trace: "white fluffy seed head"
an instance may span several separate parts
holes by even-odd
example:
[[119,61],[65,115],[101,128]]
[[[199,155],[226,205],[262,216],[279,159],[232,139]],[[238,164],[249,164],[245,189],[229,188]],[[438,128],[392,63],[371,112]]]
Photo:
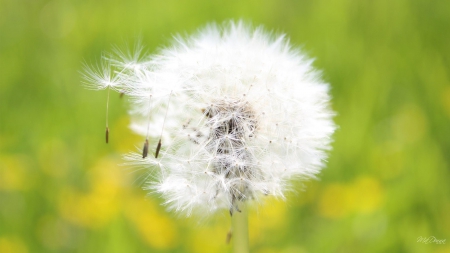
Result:
[[[296,49],[292,49],[284,36],[273,37],[261,28],[253,29],[242,22],[230,22],[222,27],[210,25],[188,38],[175,37],[173,44],[156,55],[145,57],[127,54],[114,58],[108,57],[106,65],[114,66],[115,78],[121,88],[131,99],[132,129],[144,136],[148,133],[157,140],[162,134],[162,146],[158,159],[150,155],[144,160],[140,154],[129,155],[128,159],[141,166],[148,166],[154,173],[154,180],[148,183],[148,189],[160,193],[164,198],[169,208],[189,214],[196,210],[211,212],[223,208],[237,210],[237,201],[260,200],[263,196],[270,195],[283,198],[293,179],[313,178],[323,166],[335,126],[332,120],[333,113],[329,107],[328,85],[321,80],[319,72],[313,69],[312,61]],[[100,81],[97,88],[101,88],[105,85]],[[94,80],[98,77],[88,72]]]

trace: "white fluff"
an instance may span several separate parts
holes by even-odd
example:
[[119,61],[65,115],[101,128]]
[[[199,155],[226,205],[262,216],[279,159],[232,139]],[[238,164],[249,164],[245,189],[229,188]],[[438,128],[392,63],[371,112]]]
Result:
[[[210,25],[188,38],[176,37],[171,46],[162,50],[156,55],[140,57],[141,47],[133,54],[118,53],[103,59],[117,76],[104,81],[93,71],[87,72],[92,82],[97,81],[98,88],[105,88],[105,82],[120,83],[115,89],[124,92],[131,98],[132,129],[145,137],[150,117],[149,134],[156,142],[162,133],[162,147],[158,159],[151,155],[144,159],[141,154],[128,155],[132,162],[150,168],[154,177],[148,184],[147,188],[162,195],[170,209],[190,214],[194,211],[211,213],[222,208],[238,210],[238,201],[260,200],[265,194],[283,198],[293,179],[310,178],[317,174],[323,166],[335,126],[332,120],[333,113],[329,107],[328,85],[321,80],[319,72],[313,69],[312,61],[296,49],[292,49],[284,35],[273,37],[261,28],[253,29],[242,22],[230,22],[222,27]],[[167,111],[167,116],[163,132],[162,126]],[[150,152],[157,144],[150,143]]]

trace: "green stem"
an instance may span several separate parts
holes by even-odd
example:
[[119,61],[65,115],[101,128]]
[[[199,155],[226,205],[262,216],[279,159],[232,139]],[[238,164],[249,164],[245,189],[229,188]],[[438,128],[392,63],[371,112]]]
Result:
[[233,249],[233,253],[249,253],[249,249],[248,226],[248,216],[246,204],[245,202],[239,202],[239,208],[241,212],[235,211],[232,216],[232,237]]

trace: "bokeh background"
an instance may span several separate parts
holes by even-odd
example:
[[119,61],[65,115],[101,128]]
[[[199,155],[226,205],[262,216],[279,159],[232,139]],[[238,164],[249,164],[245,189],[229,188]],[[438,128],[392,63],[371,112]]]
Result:
[[[150,54],[168,43],[175,33],[192,33],[210,21],[221,22],[231,19],[243,19],[289,36],[291,42],[316,59],[315,66],[323,71],[323,78],[332,85],[333,109],[339,114],[334,118],[339,126],[327,166],[316,180],[296,184],[299,192],[289,195],[286,202],[268,199],[264,205],[250,210],[250,240],[252,252],[264,253],[341,252],[450,252],[450,0],[398,0],[392,1],[316,0],[312,1],[264,0],[237,1],[201,0],[181,1],[127,0],[76,1],[60,0],[0,0],[0,253],[62,252],[190,252],[207,253],[232,251],[224,240],[231,224],[226,211],[208,219],[184,218],[165,211],[158,196],[149,195],[141,189],[145,172],[122,166],[122,155],[141,146],[143,138],[133,135],[128,128],[127,101],[114,94],[110,100],[110,145],[104,143],[106,93],[86,90],[81,85],[82,62],[95,63],[104,51],[110,51],[114,45],[126,47],[140,38]],[[444,244],[416,242],[420,236],[446,240]]]

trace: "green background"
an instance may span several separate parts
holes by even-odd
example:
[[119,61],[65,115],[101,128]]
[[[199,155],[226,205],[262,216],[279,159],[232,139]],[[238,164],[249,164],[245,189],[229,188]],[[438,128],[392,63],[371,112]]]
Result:
[[[122,155],[142,145],[143,138],[133,135],[128,128],[127,101],[114,94],[110,100],[110,145],[104,143],[106,93],[86,90],[81,84],[82,62],[95,63],[104,51],[110,51],[114,45],[126,47],[140,38],[150,54],[168,43],[175,33],[191,33],[209,22],[242,19],[288,35],[293,45],[302,47],[307,54],[316,59],[315,66],[323,71],[323,78],[332,85],[332,107],[339,114],[334,118],[338,125],[327,166],[316,180],[297,185],[298,193],[289,195],[286,202],[271,199],[250,211],[250,241],[252,252],[264,253],[277,252],[450,252],[450,1],[439,0],[384,0],[370,1],[336,0],[292,1],[282,0],[240,1],[236,0],[174,1],[129,0],[87,1],[0,0],[0,252],[110,252],[231,252],[231,247],[224,242],[231,223],[226,211],[208,219],[185,218],[167,212],[156,195],[147,196],[141,188],[145,173],[122,166]],[[420,236],[446,240],[444,244],[416,242]]]

